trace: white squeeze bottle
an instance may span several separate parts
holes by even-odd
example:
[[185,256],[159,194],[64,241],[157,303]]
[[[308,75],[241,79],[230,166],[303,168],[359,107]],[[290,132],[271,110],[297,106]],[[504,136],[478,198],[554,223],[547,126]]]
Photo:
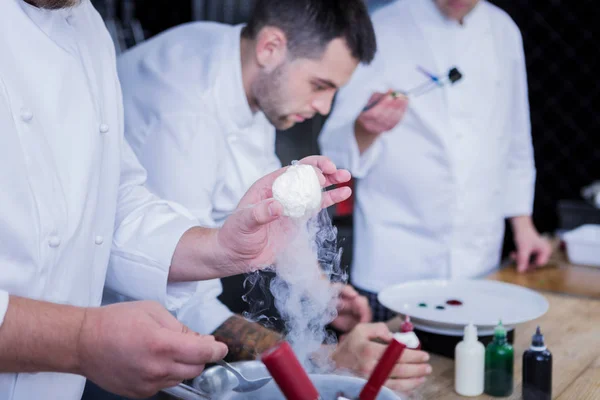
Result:
[[485,348],[483,344],[478,341],[477,328],[471,323],[464,328],[464,335],[463,340],[456,345],[455,352],[455,391],[462,396],[477,396],[482,394],[484,390],[485,352]]

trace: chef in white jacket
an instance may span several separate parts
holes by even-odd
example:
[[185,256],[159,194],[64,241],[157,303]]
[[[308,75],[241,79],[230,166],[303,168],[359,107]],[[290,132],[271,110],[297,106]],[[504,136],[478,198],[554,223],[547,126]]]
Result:
[[[145,173],[123,137],[123,110],[113,45],[102,20],[88,0],[4,0],[0,11],[0,181],[3,191],[0,212],[0,398],[11,400],[56,399],[74,400],[81,397],[85,376],[111,391],[131,397],[148,396],[160,389],[199,375],[205,364],[222,358],[228,349],[212,337],[192,333],[157,302],[136,302],[99,308],[104,284],[132,298],[154,300],[173,310],[187,300],[195,288],[194,281],[230,275],[272,264],[274,256],[266,244],[272,239],[270,232],[279,224],[283,206],[264,193],[282,170],[258,180],[240,202],[240,211],[233,214],[219,230],[198,227],[198,220],[180,205],[159,199],[144,187]],[[303,160],[317,166],[323,186],[349,179],[348,171],[340,171],[322,156]],[[350,195],[348,191],[326,193],[322,206],[328,206]]]
[[[318,113],[328,114],[334,93],[348,81],[358,62],[370,62],[375,51],[374,31],[362,0],[345,0],[325,2],[318,0],[259,0],[247,25],[233,26],[207,22],[190,23],[174,28],[131,49],[119,57],[118,68],[124,94],[125,114],[125,136],[148,173],[148,187],[161,197],[179,202],[192,211],[204,224],[218,227],[235,208],[241,196],[256,179],[281,166],[274,149],[276,128],[283,130]],[[199,282],[196,295],[178,311],[178,318],[198,332],[213,335],[228,344],[231,359],[253,359],[274,341],[280,340],[279,335],[235,316],[217,299],[223,289],[219,280]],[[372,357],[345,357],[358,352],[369,339],[388,329],[367,325],[353,332],[346,345],[339,347],[334,356],[343,366],[369,372],[374,364]],[[370,321],[371,317],[367,300],[348,286],[342,292],[339,315],[332,325],[342,331],[348,331],[358,322]],[[426,364],[427,354],[420,352],[408,352],[402,361],[412,365],[399,367],[389,386],[400,389],[410,389],[422,382],[430,367]]]
[[[431,278],[469,278],[482,276],[498,266],[504,234],[504,219],[510,218],[516,242],[518,269],[524,271],[532,254],[536,264],[546,263],[551,251],[548,242],[541,238],[531,220],[534,193],[535,171],[531,139],[526,74],[522,40],[519,30],[507,14],[487,1],[469,0],[405,0],[395,2],[376,11],[373,16],[379,49],[373,64],[358,69],[350,82],[338,95],[332,113],[319,138],[322,151],[339,165],[350,169],[357,182],[354,216],[354,247],[351,277],[352,283],[371,299],[375,320],[387,320],[392,314],[377,303],[376,294],[386,286],[407,281]],[[427,72],[443,78],[453,66],[465,76],[454,85],[447,85],[417,97],[392,97],[388,91],[412,89],[427,80]],[[379,103],[365,112],[365,106],[381,99]]]

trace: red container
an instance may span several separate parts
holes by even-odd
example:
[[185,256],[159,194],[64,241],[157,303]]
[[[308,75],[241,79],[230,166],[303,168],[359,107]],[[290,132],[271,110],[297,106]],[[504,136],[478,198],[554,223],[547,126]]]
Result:
[[335,185],[337,188],[344,187],[349,187],[353,190],[353,194],[346,200],[337,204],[336,207],[336,216],[341,217],[345,216],[349,216],[353,214],[354,204],[354,179],[351,180],[345,183]]
[[390,375],[393,368],[398,360],[401,356],[406,346],[402,343],[395,339],[393,339],[389,344],[385,351],[359,395],[359,400],[375,400],[379,392]]
[[296,356],[288,342],[282,342],[275,347],[266,351],[261,358],[269,372],[285,396],[287,400],[316,400],[320,399],[320,395]]

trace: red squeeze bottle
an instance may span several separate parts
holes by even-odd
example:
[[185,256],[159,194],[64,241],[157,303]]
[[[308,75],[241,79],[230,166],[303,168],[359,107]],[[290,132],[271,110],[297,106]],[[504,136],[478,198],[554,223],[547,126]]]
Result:
[[268,350],[262,355],[261,359],[287,400],[321,400],[319,393],[311,381],[308,375],[297,358],[288,342],[284,341],[273,348]]
[[367,382],[360,393],[358,399],[361,400],[375,400],[379,392],[391,373],[391,372],[397,361],[401,356],[406,347],[407,346],[395,339],[392,339],[381,358],[372,372]]

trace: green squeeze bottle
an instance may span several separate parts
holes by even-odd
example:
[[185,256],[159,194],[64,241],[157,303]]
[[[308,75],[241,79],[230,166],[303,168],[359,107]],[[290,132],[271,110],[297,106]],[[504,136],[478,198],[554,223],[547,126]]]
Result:
[[484,392],[490,396],[499,397],[511,396],[513,389],[513,366],[514,354],[513,347],[508,343],[506,331],[500,320],[494,331],[494,337],[492,342],[486,347],[485,358],[485,369]]

